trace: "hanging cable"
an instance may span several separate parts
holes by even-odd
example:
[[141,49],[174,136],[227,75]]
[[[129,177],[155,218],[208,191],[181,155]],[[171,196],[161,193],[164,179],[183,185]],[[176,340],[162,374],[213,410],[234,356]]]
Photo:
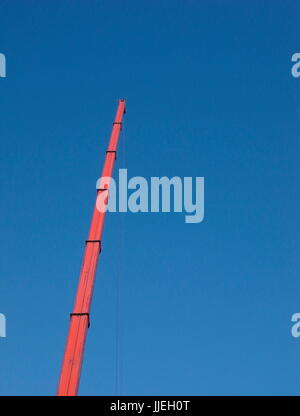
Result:
[[[116,282],[116,380],[115,391],[116,396],[121,396],[123,393],[123,318],[124,314],[123,301],[123,280],[125,267],[124,263],[125,237],[125,216],[123,213],[119,213],[119,218],[120,224],[119,231],[120,229],[119,247],[119,251]],[[121,161],[119,168],[126,168],[126,133],[123,132],[122,138],[123,138],[122,142],[120,147]]]

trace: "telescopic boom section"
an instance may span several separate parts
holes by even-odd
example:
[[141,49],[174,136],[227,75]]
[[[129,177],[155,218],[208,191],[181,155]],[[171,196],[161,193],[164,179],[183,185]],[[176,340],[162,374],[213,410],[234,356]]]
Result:
[[[87,331],[90,324],[90,310],[96,271],[99,255],[101,251],[101,240],[105,216],[105,210],[99,210],[97,203],[98,196],[105,197],[104,192],[108,197],[109,181],[105,181],[105,186],[98,189],[92,220],[88,237],[86,243],[82,267],[73,311],[70,315],[70,324],[62,366],[57,395],[60,396],[76,396],[78,389]],[[106,154],[102,177],[111,178],[112,176],[123,116],[125,112],[125,100],[119,100],[117,111],[111,134],[109,145]]]

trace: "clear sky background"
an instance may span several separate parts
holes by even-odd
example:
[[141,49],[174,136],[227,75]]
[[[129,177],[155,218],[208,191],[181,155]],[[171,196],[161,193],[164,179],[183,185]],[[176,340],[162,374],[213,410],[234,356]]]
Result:
[[205,220],[199,224],[184,224],[184,214],[108,214],[103,237],[103,250],[99,264],[80,390],[80,395],[298,395],[300,391],[300,340],[291,336],[291,315],[300,311],[299,162],[299,126],[300,80],[291,76],[291,55],[300,51],[299,2],[288,0],[222,0],[98,1],[92,0],[0,1],[0,51],[7,57],[7,79],[0,79],[1,196],[1,252],[0,311],[7,317],[7,339],[0,338],[0,395],[55,395],[71,311],[94,202],[96,180],[100,174],[118,98],[127,98],[127,109],[116,168],[128,168],[128,176],[205,176]]

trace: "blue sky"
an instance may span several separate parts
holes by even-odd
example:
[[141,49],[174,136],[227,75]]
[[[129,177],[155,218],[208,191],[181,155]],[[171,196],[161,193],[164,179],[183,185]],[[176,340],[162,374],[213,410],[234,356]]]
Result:
[[[300,340],[291,337],[291,315],[300,311],[299,239],[299,80],[291,77],[291,55],[299,51],[299,2],[289,0],[211,1],[69,1],[2,1],[0,7],[0,51],[7,57],[7,78],[0,79],[1,193],[1,252],[0,311],[7,317],[7,339],[0,338],[0,395],[55,395],[69,321],[95,196],[95,183],[100,174],[118,98],[127,98],[127,109],[116,168],[128,168],[128,176],[205,176],[205,220],[199,224],[185,224],[183,214],[108,214],[103,237],[103,250],[99,264],[80,390],[80,395],[298,395],[300,390]],[[117,291],[120,290],[119,315],[117,319]]]

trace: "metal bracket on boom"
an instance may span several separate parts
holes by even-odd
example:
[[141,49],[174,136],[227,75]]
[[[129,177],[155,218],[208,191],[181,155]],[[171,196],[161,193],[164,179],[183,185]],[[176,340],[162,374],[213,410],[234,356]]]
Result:
[[101,246],[101,240],[87,240],[85,241],[86,245],[88,243],[99,243],[100,248]]
[[74,313],[70,313],[70,318],[72,318],[72,316],[87,316],[88,318],[88,329],[90,326],[90,314],[88,313],[78,313],[72,312]]
[[106,154],[109,153],[115,153],[115,161],[117,159],[116,155],[116,151],[114,150],[108,150],[107,149]]
[[86,240],[85,243],[86,246],[88,242],[89,243],[98,243],[99,245],[99,252],[103,251],[102,250],[101,240]]
[[122,130],[122,122],[115,122],[117,121],[113,122],[113,126],[116,125],[120,125],[120,130]]

